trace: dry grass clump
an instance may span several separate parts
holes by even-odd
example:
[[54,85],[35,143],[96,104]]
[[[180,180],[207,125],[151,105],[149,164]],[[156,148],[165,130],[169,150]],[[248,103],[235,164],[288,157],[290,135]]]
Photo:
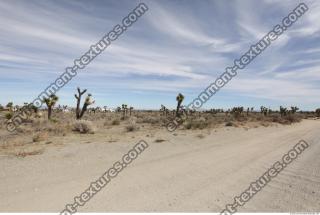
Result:
[[206,138],[205,137],[205,135],[203,134],[199,134],[195,136],[198,137],[200,139]]
[[282,124],[289,124],[299,122],[303,119],[297,115],[290,114],[288,115],[284,117],[283,116],[283,120]]
[[129,125],[126,126],[126,130],[127,132],[131,132],[136,131],[140,129],[139,125],[138,127],[135,121],[130,121]]
[[112,119],[111,125],[120,125],[120,120],[118,119],[114,119],[113,121]]
[[184,125],[184,128],[189,130],[190,129],[202,129],[206,128],[210,125],[207,120],[203,117],[199,117],[201,118],[192,119],[185,121],[183,125]]
[[158,138],[154,141],[154,142],[158,143],[166,141],[166,140]]
[[183,125],[185,130],[186,128],[188,130],[192,128],[192,124],[191,121],[186,121]]
[[47,140],[48,138],[49,137],[47,132],[40,132],[36,134],[32,137],[33,142],[38,142]]
[[140,129],[139,128],[137,125],[129,124],[131,125],[127,125],[126,127],[126,131],[128,132],[132,132]]
[[80,132],[78,133],[85,134],[93,134],[95,133],[95,129],[91,121],[83,120],[78,120],[73,123],[73,131]]
[[129,118],[129,116],[122,116],[119,118],[123,121],[130,119]]
[[39,155],[43,153],[45,151],[42,149],[37,149],[39,150],[26,151],[22,151],[15,153],[15,156],[24,158],[25,157],[33,155]]
[[146,116],[142,117],[142,119],[140,119],[136,122],[141,123],[145,123],[152,124],[152,125],[156,124],[160,122],[160,119],[156,117],[152,116]]
[[65,136],[66,134],[72,130],[72,125],[73,121],[69,119],[50,120],[50,121],[43,119],[35,119],[33,123],[32,122],[32,126],[35,132],[41,132],[47,131],[45,132],[51,133],[55,135],[61,135]]
[[267,121],[271,121],[272,122],[286,125],[299,122],[303,119],[304,116],[302,115],[293,114],[289,114],[289,115],[281,117],[278,115],[273,115],[269,117],[269,118],[265,120]]
[[234,123],[230,121],[225,124],[226,127],[230,127],[234,125]]
[[5,118],[8,120],[10,120],[13,116],[14,115],[10,112],[9,112],[5,114]]

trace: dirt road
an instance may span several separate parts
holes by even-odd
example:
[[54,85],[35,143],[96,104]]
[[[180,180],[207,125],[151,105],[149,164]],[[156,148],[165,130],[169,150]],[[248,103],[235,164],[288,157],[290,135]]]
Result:
[[[108,143],[102,139],[85,144],[66,139],[68,143],[64,146],[49,148],[44,154],[22,158],[0,156],[0,212],[60,212],[67,203],[72,203],[74,197],[84,191],[87,187],[126,153],[140,139],[144,139],[149,143],[149,147],[129,167],[125,169],[83,207],[79,208],[79,212],[221,212],[227,203],[232,203],[234,197],[247,189],[251,182],[257,179],[297,143],[302,139],[306,140],[310,146],[304,152],[246,204],[238,212],[267,212],[320,211],[320,121],[310,120],[305,120],[301,123],[288,126],[264,127],[246,130],[242,128],[224,128],[217,131],[179,131],[174,135],[165,131],[158,132],[154,137],[137,137],[113,143]],[[155,137],[164,139],[164,142],[154,142]]]

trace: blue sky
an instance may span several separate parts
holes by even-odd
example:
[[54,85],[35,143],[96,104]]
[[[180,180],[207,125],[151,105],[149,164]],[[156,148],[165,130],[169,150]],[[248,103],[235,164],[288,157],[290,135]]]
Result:
[[[161,104],[171,108],[176,104],[175,97],[180,92],[185,95],[185,105],[192,100],[238,58],[267,33],[301,2],[293,0],[232,0],[228,1],[216,0],[208,1],[179,0],[163,1],[144,1],[150,9],[99,56],[95,59],[67,85],[56,94],[60,97],[59,104],[75,105],[74,94],[78,85],[92,93],[97,105],[102,106],[116,107],[124,103],[139,108],[159,109]],[[72,65],[74,60],[87,51],[91,45],[99,41],[102,36],[109,31],[141,2],[130,0],[95,0],[91,1],[73,0],[66,1],[30,0],[0,0],[0,7],[0,104],[5,104],[10,101],[19,104],[30,102],[63,72],[65,68]],[[203,108],[225,108],[233,106],[254,106],[257,110],[261,105],[277,109],[281,105],[289,106],[294,105],[306,110],[314,109],[320,107],[320,21],[320,1],[304,1],[309,7],[309,11],[257,58],[205,104]]]

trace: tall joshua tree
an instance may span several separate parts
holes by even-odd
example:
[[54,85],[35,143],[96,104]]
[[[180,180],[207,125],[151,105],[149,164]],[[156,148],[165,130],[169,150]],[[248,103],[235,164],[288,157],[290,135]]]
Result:
[[293,107],[292,105],[291,109],[291,113],[294,114],[299,110],[299,108],[295,106]]
[[80,109],[81,98],[84,93],[86,93],[87,90],[86,89],[82,91],[81,91],[79,87],[77,88],[78,94],[79,95],[75,94],[75,98],[77,99],[76,118],[77,119],[81,119],[86,111],[87,111],[88,106],[94,103],[96,101],[92,101],[92,95],[90,94],[88,94],[83,105],[82,109]]
[[287,108],[285,108],[281,106],[280,107],[280,113],[281,117],[288,115],[287,114]]
[[122,104],[123,118],[124,119],[126,117],[127,113],[127,105],[126,104]]
[[52,113],[52,109],[58,100],[59,98],[55,95],[54,94],[50,95],[48,98],[44,98],[43,100],[46,104],[48,108],[48,118],[50,121]]
[[9,102],[6,106],[9,110],[11,113],[13,110],[13,102]]
[[132,114],[132,112],[134,108],[132,107],[129,108],[130,117]]
[[180,107],[184,99],[184,97],[180,92],[176,98],[177,103],[176,116],[179,117],[180,117],[180,112],[179,114]]

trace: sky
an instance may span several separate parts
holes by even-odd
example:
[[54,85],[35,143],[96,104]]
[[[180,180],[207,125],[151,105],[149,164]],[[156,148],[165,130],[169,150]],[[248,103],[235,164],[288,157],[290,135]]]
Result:
[[[75,106],[76,102],[74,96],[77,87],[85,88],[92,94],[97,106],[107,106],[113,108],[126,104],[137,109],[159,109],[162,104],[170,108],[175,108],[177,94],[182,93],[185,97],[184,105],[192,101],[203,90],[224,72],[226,67],[233,65],[233,61],[241,57],[252,45],[256,43],[296,7],[302,1],[288,0],[207,0],[196,1],[192,0],[146,1],[149,10],[102,53],[57,93],[61,105]],[[135,8],[142,1],[126,0],[27,0],[0,0],[0,104],[31,102],[58,77],[63,73],[66,67],[73,65],[73,61],[78,58],[97,42]],[[320,107],[320,0],[304,1],[310,9],[269,47],[226,85],[205,104],[202,108],[229,108],[233,106],[254,107],[258,109],[262,106],[276,109],[280,106],[297,106],[304,110],[313,110]]]

